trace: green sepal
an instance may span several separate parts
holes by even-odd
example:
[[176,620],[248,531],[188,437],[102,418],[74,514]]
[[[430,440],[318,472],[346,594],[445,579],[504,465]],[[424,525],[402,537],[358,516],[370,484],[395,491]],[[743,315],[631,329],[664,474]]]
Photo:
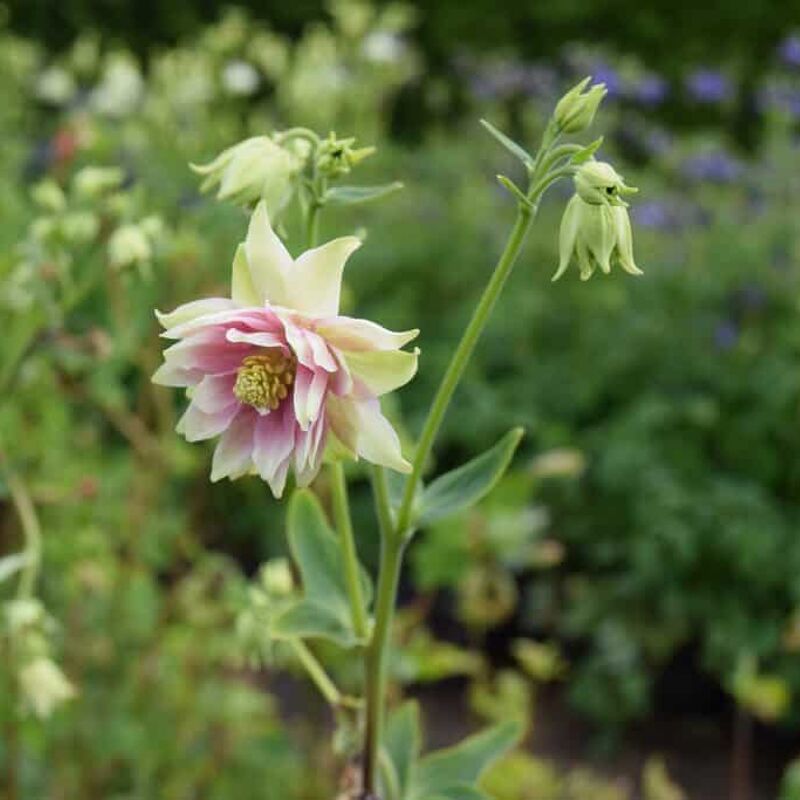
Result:
[[605,137],[601,136],[574,154],[570,159],[570,163],[576,165],[582,164],[592,159],[603,143]]

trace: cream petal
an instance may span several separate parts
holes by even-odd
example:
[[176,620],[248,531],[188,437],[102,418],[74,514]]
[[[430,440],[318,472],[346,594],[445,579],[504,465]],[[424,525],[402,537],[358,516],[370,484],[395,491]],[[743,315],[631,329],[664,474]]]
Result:
[[290,305],[285,278],[293,266],[292,258],[270,224],[266,203],[262,200],[258,204],[251,218],[244,246],[253,286],[258,296],[259,304]]
[[287,275],[289,306],[302,313],[319,317],[338,314],[342,276],[345,264],[351,254],[362,245],[357,237],[349,236],[336,239],[321,246],[304,252],[295,262],[293,267]]
[[330,397],[327,407],[329,411],[333,408],[336,421],[331,416],[331,425],[336,435],[346,446],[351,447],[351,443],[355,435],[355,452],[367,461],[406,473],[411,471],[411,465],[402,456],[399,438],[393,427],[383,415],[378,401],[374,399],[360,401],[338,398],[332,403]]
[[285,341],[283,337],[275,333],[259,331],[253,332],[242,331],[235,328],[231,328],[226,331],[226,340],[233,343],[244,343],[259,347],[280,347],[284,349],[288,349]]
[[234,309],[239,305],[233,300],[225,298],[208,298],[190,302],[182,305],[171,312],[163,313],[157,310],[155,314],[162,327],[168,331],[207,315]]
[[327,345],[324,339],[313,331],[304,330],[304,336],[310,347],[315,365],[329,372],[334,372],[339,369],[339,365]]
[[413,378],[416,373],[418,364],[419,349],[415,348],[412,352],[399,350],[362,352],[347,352],[343,354],[348,367],[354,376],[364,383],[369,391],[375,396],[379,396],[396,389],[404,385]]
[[256,420],[256,414],[243,410],[222,435],[215,449],[212,461],[211,481],[216,482],[226,477],[235,478],[247,472],[252,462],[254,431]]
[[367,320],[342,316],[338,316],[320,320],[316,326],[316,331],[322,335],[329,343],[341,350],[348,351],[383,350],[392,350],[399,349],[419,335],[419,329],[414,329],[402,332],[393,332],[377,324]]
[[230,424],[240,409],[239,403],[235,403],[222,411],[211,414],[204,413],[196,404],[192,402],[177,424],[176,431],[185,437],[188,442],[195,442],[211,438],[223,432]]
[[237,247],[232,266],[231,287],[231,296],[234,301],[244,306],[256,306],[261,305],[261,300],[253,282],[248,263],[245,246],[241,244]]

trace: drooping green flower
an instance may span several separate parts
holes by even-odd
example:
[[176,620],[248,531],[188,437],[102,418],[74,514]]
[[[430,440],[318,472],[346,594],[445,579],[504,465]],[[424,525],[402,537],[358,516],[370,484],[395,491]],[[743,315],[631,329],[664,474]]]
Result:
[[621,196],[638,191],[634,188],[626,186],[621,176],[607,163],[591,161],[579,168],[575,176],[576,193],[569,202],[562,219],[559,238],[560,263],[552,281],[558,280],[562,276],[573,259],[577,261],[582,280],[588,280],[598,267],[606,274],[610,272],[612,264],[617,263],[630,275],[642,275],[641,271],[634,262],[631,227],[626,204]]
[[206,165],[190,165],[195,172],[205,177],[201,187],[201,192],[217,187],[217,199],[229,200],[242,205],[252,205],[263,199],[271,216],[275,218],[290,200],[296,188],[298,174],[303,167],[303,160],[294,152],[280,145],[268,136],[255,136],[247,139],[225,150]]

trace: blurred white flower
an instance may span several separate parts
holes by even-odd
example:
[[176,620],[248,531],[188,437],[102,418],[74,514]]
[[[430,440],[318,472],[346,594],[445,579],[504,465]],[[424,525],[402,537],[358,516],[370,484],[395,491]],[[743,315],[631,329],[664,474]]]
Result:
[[112,267],[119,270],[131,266],[143,265],[151,260],[153,253],[151,240],[141,226],[136,224],[124,224],[115,230],[108,241],[108,256]]
[[368,60],[378,63],[396,63],[406,54],[406,45],[402,38],[393,33],[378,30],[367,35],[363,42],[362,47],[364,55]]
[[50,658],[40,657],[31,661],[22,668],[19,673],[20,686],[25,704],[40,718],[46,718],[60,705],[76,696],[77,692],[58,666]]
[[110,56],[106,63],[101,80],[91,94],[90,101],[92,106],[98,113],[113,117],[123,117],[134,111],[139,104],[144,94],[144,80],[137,63],[130,55],[119,53]]
[[124,171],[118,167],[109,167],[87,166],[79,171],[72,180],[72,188],[78,197],[89,198],[95,198],[110,190],[119,188],[123,182],[125,177]]
[[43,71],[39,76],[35,84],[34,91],[36,98],[43,102],[57,106],[63,106],[69,103],[74,96],[77,89],[76,83],[72,75],[62,67],[52,66]]
[[227,63],[224,67],[222,73],[222,83],[225,90],[228,94],[236,96],[250,96],[258,90],[260,83],[260,77],[258,72],[252,64],[242,60],[235,60]]

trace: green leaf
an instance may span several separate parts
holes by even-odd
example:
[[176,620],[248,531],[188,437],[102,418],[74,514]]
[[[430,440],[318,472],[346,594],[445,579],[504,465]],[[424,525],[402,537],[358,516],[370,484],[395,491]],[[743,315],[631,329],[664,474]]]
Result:
[[477,782],[483,771],[515,745],[521,734],[521,726],[512,720],[490,728],[465,740],[453,747],[438,751],[421,759],[414,774],[409,797],[413,800],[432,800],[436,798],[455,800],[462,797],[466,800],[473,800],[481,795],[471,788]]
[[485,496],[496,484],[508,467],[515,451],[524,433],[521,428],[514,428],[489,450],[458,468],[434,480],[423,492],[420,503],[419,524],[429,524],[467,509]]
[[[308,490],[298,490],[293,496],[289,504],[287,527],[289,544],[293,558],[300,571],[303,585],[303,597],[274,618],[271,632],[277,637],[326,638],[344,647],[351,647],[360,642],[353,629],[339,544],[327,521],[317,498]],[[365,602],[369,603],[372,593],[372,585],[363,569],[361,579]]]
[[504,147],[521,161],[530,170],[534,164],[534,158],[523,148],[486,120],[479,121],[487,131]]
[[324,201],[342,205],[351,205],[364,203],[383,198],[403,188],[403,184],[399,182],[393,182],[388,184],[373,186],[336,186],[328,189],[324,196]]
[[399,796],[402,800],[406,798],[411,779],[413,767],[419,757],[421,746],[421,732],[418,703],[409,700],[391,713],[388,719],[384,736],[384,747],[387,755],[394,769],[398,784]]
[[0,582],[7,580],[17,572],[21,570],[29,563],[30,559],[29,553],[22,552],[21,553],[13,554],[0,559]]

